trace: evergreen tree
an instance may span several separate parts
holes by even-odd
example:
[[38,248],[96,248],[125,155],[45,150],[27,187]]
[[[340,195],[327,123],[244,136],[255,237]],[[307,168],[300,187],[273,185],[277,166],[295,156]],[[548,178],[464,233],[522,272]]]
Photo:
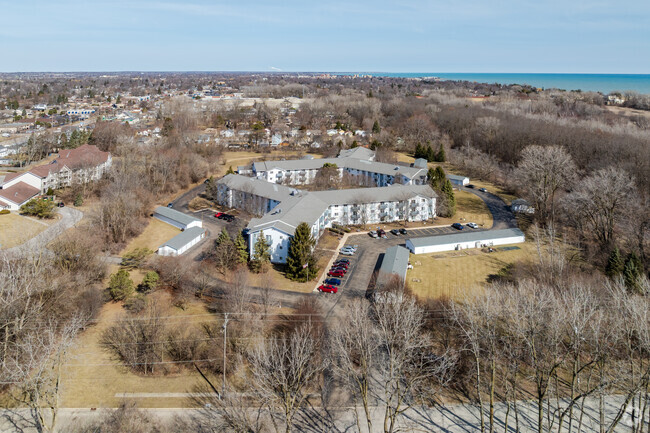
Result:
[[433,149],[431,145],[428,145],[426,151],[426,158],[428,162],[435,162],[436,160],[436,153]]
[[438,151],[436,155],[435,160],[437,162],[445,162],[446,160],[446,156],[442,143],[441,143]]
[[246,242],[241,232],[236,237],[234,242],[237,252],[237,259],[238,263],[245,264],[248,260],[248,247]]
[[219,236],[215,242],[215,246],[218,246],[225,242],[231,242],[231,239],[224,226]]
[[207,199],[212,201],[216,201],[218,197],[218,191],[217,184],[214,178],[212,176],[207,180],[205,190],[205,195]]
[[286,274],[289,279],[300,281],[308,281],[316,277],[318,270],[316,263],[317,261],[313,253],[316,242],[311,233],[311,229],[307,223],[303,222],[298,225],[290,242],[287,258],[287,270]]
[[427,174],[431,188],[437,191],[441,191],[443,184],[446,179],[446,175],[443,168],[440,165],[435,168],[430,168]]
[[417,143],[415,147],[414,156],[416,159],[421,158],[426,158],[426,157],[423,146],[419,143]]
[[354,140],[351,145],[350,147],[351,149],[356,148],[359,146],[357,141],[355,140]]
[[635,292],[640,292],[640,279],[642,271],[638,265],[638,258],[635,253],[630,253],[624,265],[623,274],[623,278],[626,286],[630,291]]
[[235,174],[234,170],[233,170],[232,166],[229,166],[229,168],[226,173],[226,175],[231,174]]
[[615,247],[611,252],[609,256],[607,264],[605,270],[606,275],[611,278],[613,278],[619,275],[623,272],[624,266],[624,262],[621,256],[620,251],[618,247]]
[[145,275],[142,281],[138,286],[138,290],[142,292],[148,292],[155,289],[157,287],[159,280],[159,276],[157,272],[153,271],[148,271]]
[[255,272],[259,272],[263,271],[265,266],[270,262],[270,249],[268,244],[265,238],[263,231],[260,232],[254,245],[253,253],[253,257],[250,263],[251,270]]
[[381,132],[381,128],[378,121],[376,119],[375,121],[372,128],[372,133],[377,134]]
[[115,300],[123,300],[129,297],[134,291],[134,284],[130,277],[129,273],[125,269],[120,269],[118,272],[111,275],[109,283],[109,289],[111,297]]
[[456,201],[455,197],[451,183],[448,179],[445,179],[443,184],[441,190],[446,199],[447,209],[447,217],[453,216],[456,212]]

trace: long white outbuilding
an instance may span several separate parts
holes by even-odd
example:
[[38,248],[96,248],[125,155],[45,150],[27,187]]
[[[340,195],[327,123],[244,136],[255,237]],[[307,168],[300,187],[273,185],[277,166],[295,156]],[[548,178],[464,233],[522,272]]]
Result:
[[509,229],[482,231],[475,231],[445,235],[408,239],[406,241],[406,247],[414,254],[421,254],[486,247],[519,243],[525,242],[525,235],[519,228],[511,228]]

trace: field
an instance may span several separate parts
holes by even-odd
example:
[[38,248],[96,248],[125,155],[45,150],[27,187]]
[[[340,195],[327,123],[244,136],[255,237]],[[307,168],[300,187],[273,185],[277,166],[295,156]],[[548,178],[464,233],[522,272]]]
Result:
[[[138,407],[185,407],[191,405],[191,401],[183,396],[165,397],[165,393],[189,393],[196,384],[204,383],[195,369],[178,369],[175,374],[142,376],[133,373],[125,367],[119,365],[100,345],[101,333],[125,313],[121,303],[109,303],[103,307],[96,325],[87,328],[78,339],[69,359],[62,371],[62,407],[118,407],[124,400],[116,394],[123,393],[145,393],[151,395],[137,400]],[[163,314],[169,318],[165,321],[169,327],[186,326],[188,322],[197,323],[214,319],[209,315],[200,301],[195,301],[185,310],[171,308]],[[162,291],[153,295],[164,298],[170,296]],[[169,300],[161,299],[160,305],[169,304]]]
[[433,299],[443,297],[457,298],[467,291],[479,291],[490,275],[495,275],[508,264],[520,261],[528,261],[532,259],[534,254],[534,245],[530,243],[512,245],[518,248],[502,252],[502,247],[497,247],[497,252],[487,253],[477,249],[417,255],[410,255],[410,261],[414,268],[408,271],[406,280],[415,295],[422,298]]
[[0,249],[10,248],[21,244],[32,238],[47,228],[47,227],[56,220],[38,220],[34,218],[22,216],[14,212],[4,215],[0,215]]
[[474,222],[482,227],[489,228],[492,226],[493,220],[492,216],[484,201],[476,195],[463,191],[454,191],[457,203],[456,205],[457,213],[451,218],[438,218],[434,221],[436,225],[443,224],[450,224],[456,222],[466,223],[467,222]]
[[178,228],[154,218],[151,218],[149,224],[141,234],[130,242],[121,253],[122,254],[137,248],[148,248],[155,252],[159,246],[172,238],[182,232]]

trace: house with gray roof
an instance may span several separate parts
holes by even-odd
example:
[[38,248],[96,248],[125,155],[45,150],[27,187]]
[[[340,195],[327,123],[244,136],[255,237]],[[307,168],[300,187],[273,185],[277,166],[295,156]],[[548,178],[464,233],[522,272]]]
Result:
[[160,246],[157,251],[157,254],[163,256],[177,256],[182,254],[201,241],[205,237],[206,231],[204,228],[194,226],[183,231],[171,239]]
[[378,273],[375,286],[378,288],[385,286],[396,278],[397,278],[401,281],[402,285],[406,279],[406,275],[409,262],[410,253],[408,249],[398,245],[398,246],[389,247],[384,253]]

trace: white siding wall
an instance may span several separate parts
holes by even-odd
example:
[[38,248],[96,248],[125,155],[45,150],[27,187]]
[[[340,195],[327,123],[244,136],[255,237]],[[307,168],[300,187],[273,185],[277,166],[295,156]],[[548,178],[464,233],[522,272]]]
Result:
[[249,254],[252,259],[254,256],[254,247],[260,233],[263,233],[268,242],[271,255],[271,263],[286,263],[286,258],[290,242],[291,236],[286,233],[273,228],[269,228],[262,231],[253,232],[249,232]]
[[7,188],[20,182],[23,182],[35,188],[42,190],[42,182],[41,178],[29,172],[15,178],[3,184],[3,188]]
[[445,244],[416,247],[415,248],[410,239],[406,241],[407,248],[414,254],[425,254],[438,252],[458,250],[475,248],[479,248],[487,246],[492,246],[512,244],[519,243],[523,243],[525,240],[524,236],[513,236],[504,238],[485,241],[461,242],[457,242]]

